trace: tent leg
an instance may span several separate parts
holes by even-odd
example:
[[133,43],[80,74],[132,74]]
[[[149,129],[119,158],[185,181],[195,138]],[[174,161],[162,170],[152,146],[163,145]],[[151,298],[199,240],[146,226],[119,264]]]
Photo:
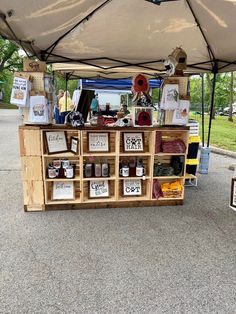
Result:
[[211,100],[210,117],[209,121],[208,136],[207,147],[209,147],[210,142],[211,128],[213,115],[214,103],[215,90],[216,78],[217,73],[215,72],[214,71],[213,82],[212,91]]
[[199,75],[201,76],[202,80],[202,145],[204,148],[204,74]]
[[66,112],[67,110],[67,97],[68,83],[69,75],[70,74],[66,73],[66,86],[65,90],[66,89],[65,93],[66,93],[65,98],[65,102]]

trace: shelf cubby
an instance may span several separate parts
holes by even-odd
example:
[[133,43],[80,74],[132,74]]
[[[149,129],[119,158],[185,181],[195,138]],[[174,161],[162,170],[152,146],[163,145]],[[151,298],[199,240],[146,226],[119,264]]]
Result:
[[[43,160],[44,168],[44,176],[45,180],[50,181],[53,179],[49,179],[47,173],[47,169],[49,165],[49,164],[53,162],[53,160],[59,160],[68,159],[73,166],[74,164],[74,174],[75,178],[79,179],[81,174],[80,169],[80,157],[77,155],[67,156],[55,157],[55,155],[46,155],[48,156],[44,156],[44,162]],[[67,178],[65,177],[61,178],[56,178],[52,180],[63,180]],[[71,180],[73,179],[69,179],[67,180]]]
[[[86,163],[92,163],[94,168],[94,164],[96,163],[100,163],[101,164],[104,162],[108,163],[109,167],[109,177],[100,177],[100,179],[106,179],[111,178],[116,176],[116,157],[114,156],[104,156],[104,155],[100,157],[98,156],[94,156],[83,156],[83,168]],[[84,169],[83,171],[83,179],[88,179],[90,180],[91,178],[86,178],[84,175]],[[97,179],[97,177],[93,176],[92,178]],[[94,170],[92,171],[94,172]],[[94,175],[94,173],[92,174]]]
[[[153,143],[152,145],[153,133],[151,130],[141,130],[137,128],[138,129],[130,130],[124,130],[126,131],[121,130],[120,135],[120,155],[144,155],[148,154],[148,155],[152,153]],[[143,133],[143,151],[125,151],[124,148],[124,133]]]
[[[167,178],[163,177],[158,177],[158,179],[153,178],[152,185],[152,199],[155,200],[160,200],[158,201],[165,200],[183,200],[184,196],[184,177],[178,178],[170,178],[172,177]],[[160,185],[164,183],[174,183],[175,181],[179,181],[181,183],[182,189],[181,194],[179,196],[173,197],[160,197],[157,199],[153,197],[154,180],[158,180],[160,184]]]
[[[125,181],[124,179],[120,179],[119,182],[119,193],[118,197],[119,201],[123,201],[142,200],[149,200],[150,198],[151,182],[152,181],[148,179],[146,180],[141,180],[143,179],[136,177],[138,178],[126,178],[126,179]],[[124,195],[124,184],[127,179],[131,182],[131,181],[140,180],[141,184],[141,195]],[[135,185],[131,183],[132,184],[129,184],[130,188],[135,188]]]
[[[153,177],[161,177],[159,178],[166,177],[176,177],[174,178],[182,177],[184,176],[184,172],[185,168],[184,169],[185,161],[185,155],[180,155],[172,154],[174,155],[168,154],[169,155],[164,154],[162,155],[156,155],[154,156],[153,167]],[[174,174],[174,171],[173,166],[171,170],[171,164],[172,166],[173,159],[179,159],[182,164],[182,169],[180,173],[178,174]],[[161,175],[161,173],[165,173],[165,170],[167,173],[163,175]],[[172,169],[172,173],[168,174],[168,170],[170,173]],[[162,172],[161,170],[162,167]]]
[[74,189],[74,198],[72,199],[53,199],[53,185],[55,182],[59,182],[66,183],[70,180],[63,180],[65,179],[57,180],[57,179],[53,181],[46,181],[45,186],[45,192],[46,204],[71,204],[80,203],[81,201],[81,194],[80,181],[73,181]]
[[[100,180],[97,178],[93,180],[93,178],[90,178],[90,180],[83,180],[82,202],[86,203],[108,202],[117,200],[115,198],[115,180],[111,179],[107,180],[108,179],[99,178]],[[109,196],[105,197],[99,197],[99,195],[96,197],[90,197],[90,181],[94,181],[96,186],[96,184],[98,184],[103,181],[108,181],[109,189]]]
[[[54,130],[50,129],[42,130],[42,147],[43,155],[47,156],[62,157],[69,157],[74,155],[75,154],[70,151],[71,142],[71,138],[73,137],[77,139],[78,139],[79,143],[78,148],[78,156],[80,153],[80,131],[79,131],[75,129],[60,129],[62,128]],[[66,136],[67,146],[68,148],[68,152],[64,152],[55,154],[49,154],[46,141],[46,132],[65,132]]]
[[[92,130],[81,131],[81,137],[82,155],[85,156],[98,156],[115,155],[116,153],[116,131],[109,131],[102,129],[90,129]],[[90,151],[89,148],[89,143],[88,139],[89,137],[89,133],[104,134],[104,133],[108,134],[109,146],[109,150],[107,151]]]
[[[122,162],[126,162],[129,163],[129,161],[133,160],[137,161],[137,159],[142,159],[145,171],[145,175],[144,176],[150,177],[151,173],[151,156],[143,155],[141,154],[137,156],[136,155],[132,156],[126,155],[120,155],[119,162],[120,165]],[[132,177],[139,179],[137,178],[142,178],[142,176],[135,176],[137,175],[131,173],[130,176],[134,176]],[[123,178],[120,174],[119,173],[119,177],[122,178]],[[134,170],[135,171],[136,167]]]

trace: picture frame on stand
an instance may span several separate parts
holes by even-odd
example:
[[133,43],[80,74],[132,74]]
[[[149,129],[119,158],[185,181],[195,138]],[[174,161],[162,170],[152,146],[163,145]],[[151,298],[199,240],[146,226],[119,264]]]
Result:
[[76,155],[79,154],[79,142],[78,138],[74,137],[71,137],[70,142],[70,150],[72,153]]

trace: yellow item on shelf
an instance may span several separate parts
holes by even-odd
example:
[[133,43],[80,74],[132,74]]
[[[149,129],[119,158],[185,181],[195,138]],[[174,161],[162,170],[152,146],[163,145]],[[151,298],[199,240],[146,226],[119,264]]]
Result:
[[162,183],[161,185],[161,189],[164,197],[169,198],[176,198],[181,197],[182,193],[183,187],[180,181],[177,180],[177,181],[166,183]]

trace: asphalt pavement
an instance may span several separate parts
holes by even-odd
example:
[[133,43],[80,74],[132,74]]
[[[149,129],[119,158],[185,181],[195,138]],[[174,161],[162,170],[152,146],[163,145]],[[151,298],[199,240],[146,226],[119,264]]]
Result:
[[177,206],[106,209],[73,210],[26,213],[23,210],[22,190],[17,129],[21,121],[16,110],[0,110],[0,297],[0,313],[28,314],[95,313],[135,313],[228,314],[236,314],[236,212],[229,208],[230,183],[233,172],[227,169],[231,163],[235,163],[235,159],[225,156],[211,154],[209,175],[199,175],[198,186],[186,188],[184,206]]

